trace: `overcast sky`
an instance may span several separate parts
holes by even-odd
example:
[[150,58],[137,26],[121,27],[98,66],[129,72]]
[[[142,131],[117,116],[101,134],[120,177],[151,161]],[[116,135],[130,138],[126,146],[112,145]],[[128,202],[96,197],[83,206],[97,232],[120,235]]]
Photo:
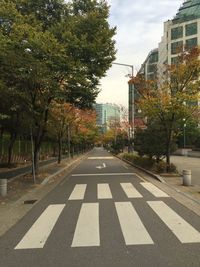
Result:
[[[108,1],[111,6],[109,23],[113,26],[117,26],[117,35],[115,36],[117,52],[117,56],[116,62],[134,65],[135,73],[137,72],[151,50],[157,47],[163,33],[163,22],[174,17],[178,9],[184,1],[182,0],[109,0]],[[101,80],[101,91],[97,99],[97,103],[113,103],[120,104],[124,106],[128,106],[128,87],[127,83],[128,79],[126,75],[132,72],[130,68],[128,68],[114,65],[107,73],[106,77]]]

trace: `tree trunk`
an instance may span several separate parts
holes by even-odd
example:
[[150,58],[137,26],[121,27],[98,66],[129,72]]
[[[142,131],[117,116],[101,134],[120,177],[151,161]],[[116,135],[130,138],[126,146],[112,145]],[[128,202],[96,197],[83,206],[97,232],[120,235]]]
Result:
[[166,169],[167,173],[170,172],[170,163],[171,165],[170,158],[170,153],[171,139],[171,133],[170,136],[169,135],[167,140],[166,147]]
[[[48,117],[48,109],[49,108],[45,109],[43,116],[44,116],[42,120],[40,121],[35,121],[35,125],[39,125],[38,126],[34,135],[34,160],[35,174],[37,175],[39,172],[39,153],[43,139],[45,134],[47,121]],[[50,105],[50,101],[49,99],[49,103]]]
[[17,136],[17,134],[16,133],[12,133],[10,137],[10,142],[8,148],[8,164],[10,165],[12,161],[12,157],[14,144],[16,140]]
[[34,150],[34,164],[35,174],[37,175],[39,172],[39,157],[40,145],[39,145],[35,143]]
[[62,140],[63,139],[59,138],[58,143],[58,164],[60,164],[62,159]]

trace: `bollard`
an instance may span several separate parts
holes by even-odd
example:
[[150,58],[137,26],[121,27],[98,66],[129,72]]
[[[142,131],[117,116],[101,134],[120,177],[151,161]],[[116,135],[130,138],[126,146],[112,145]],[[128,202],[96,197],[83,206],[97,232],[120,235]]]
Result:
[[7,179],[0,179],[0,196],[5,197],[7,194]]
[[183,185],[186,186],[191,186],[191,170],[183,170]]

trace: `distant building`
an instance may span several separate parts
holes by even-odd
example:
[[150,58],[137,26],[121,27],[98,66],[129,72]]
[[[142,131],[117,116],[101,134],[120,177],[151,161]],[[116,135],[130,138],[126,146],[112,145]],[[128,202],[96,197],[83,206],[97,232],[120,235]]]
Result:
[[95,104],[94,107],[96,111],[97,115],[97,124],[99,128],[101,133],[104,133],[114,125],[116,125],[120,123],[120,110],[118,106],[114,104],[111,104],[108,103],[104,104]]

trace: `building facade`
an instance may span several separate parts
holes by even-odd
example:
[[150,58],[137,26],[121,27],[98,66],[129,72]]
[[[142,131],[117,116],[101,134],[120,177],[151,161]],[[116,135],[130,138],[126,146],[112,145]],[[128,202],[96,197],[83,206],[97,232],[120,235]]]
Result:
[[159,79],[162,79],[162,75],[164,70],[164,64],[166,63],[170,65],[176,63],[178,58],[178,54],[185,49],[189,50],[192,48],[200,45],[200,0],[189,0],[184,2],[182,6],[179,9],[175,17],[171,20],[166,21],[164,24],[164,34],[158,48],[159,54],[158,71],[158,75]]
[[173,19],[169,20],[164,23],[164,33],[159,44],[158,43],[158,48],[151,51],[142,65],[139,73],[143,73],[146,80],[150,80],[156,77],[158,78],[158,81],[162,80],[162,76],[165,70],[165,65],[168,64],[168,65],[175,64],[177,61],[179,53],[185,49],[189,50],[190,49],[197,46],[200,46],[200,0],[188,0],[184,1],[182,5]]
[[95,104],[94,107],[96,111],[97,115],[97,124],[101,133],[105,133],[106,132],[114,125],[116,125],[120,123],[120,110],[118,106],[114,104],[111,104],[108,103],[104,104]]
[[[161,41],[158,45],[158,48],[151,51],[142,65],[140,70],[137,74],[142,74],[146,81],[156,79],[158,88],[160,87],[165,79],[166,64],[169,65],[176,64],[178,59],[178,55],[184,50],[189,50],[195,47],[200,46],[200,0],[188,0],[184,1],[182,5],[173,19],[169,20],[164,23],[164,32]],[[140,114],[138,112],[137,106],[135,103],[134,112],[134,118],[140,118]],[[134,99],[136,104],[138,96],[137,87],[135,84],[134,93]]]

